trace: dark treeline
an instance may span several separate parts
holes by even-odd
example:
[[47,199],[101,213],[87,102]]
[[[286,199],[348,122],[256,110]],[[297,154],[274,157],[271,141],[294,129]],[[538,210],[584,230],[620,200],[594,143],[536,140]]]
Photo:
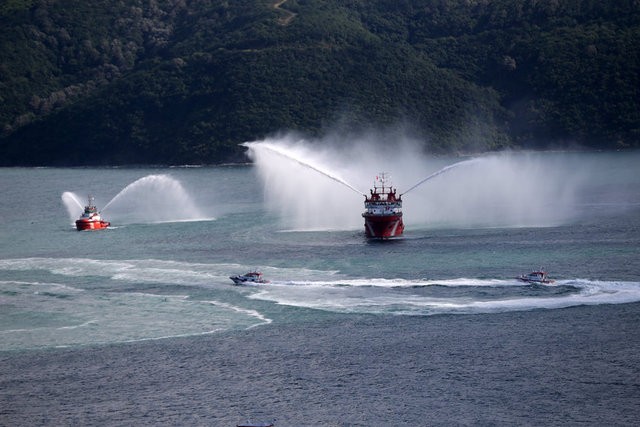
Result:
[[278,6],[275,0],[224,1],[220,0],[5,0],[0,7],[0,165],[80,165],[217,163],[245,159],[239,143],[289,129],[317,136],[337,128],[350,131],[406,125],[423,138],[426,149],[435,152],[464,152],[514,148],[582,147],[613,149],[640,147],[640,0],[339,0],[289,0]]

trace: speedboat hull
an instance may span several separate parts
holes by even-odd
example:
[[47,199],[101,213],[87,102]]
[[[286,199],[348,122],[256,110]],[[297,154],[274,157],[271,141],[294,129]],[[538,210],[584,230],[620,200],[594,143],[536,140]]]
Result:
[[541,270],[532,272],[526,275],[522,275],[516,278],[523,282],[531,284],[551,284],[555,282],[555,280],[549,279],[547,277],[547,273],[541,269]]
[[236,275],[228,277],[233,281],[235,285],[254,284],[264,284],[270,281],[263,279],[262,273],[258,272],[250,272],[243,275]]
[[555,280],[546,279],[540,280],[534,279],[530,279],[526,277],[518,277],[517,279],[526,283],[535,284],[550,284],[555,283]]

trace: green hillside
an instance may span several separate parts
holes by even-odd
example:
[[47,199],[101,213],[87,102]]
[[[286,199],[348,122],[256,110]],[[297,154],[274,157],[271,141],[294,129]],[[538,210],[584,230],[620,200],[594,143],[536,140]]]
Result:
[[427,150],[438,152],[465,152],[513,147],[536,148],[578,146],[609,149],[640,147],[640,2],[632,0],[605,2],[593,0],[540,1],[536,0],[324,0],[251,1],[181,0],[78,1],[9,0],[0,5],[0,124],[0,165],[83,165],[216,163],[245,159],[239,143],[290,129],[316,136],[337,128],[347,132],[405,126],[421,136]]

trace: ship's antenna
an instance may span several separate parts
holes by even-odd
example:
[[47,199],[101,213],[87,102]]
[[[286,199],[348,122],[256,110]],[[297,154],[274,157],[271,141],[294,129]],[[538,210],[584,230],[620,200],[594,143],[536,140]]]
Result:
[[[384,172],[380,172],[377,178],[379,179],[381,186],[381,190],[384,194],[385,190],[385,185],[389,176],[389,173]],[[375,183],[374,186],[375,188]]]

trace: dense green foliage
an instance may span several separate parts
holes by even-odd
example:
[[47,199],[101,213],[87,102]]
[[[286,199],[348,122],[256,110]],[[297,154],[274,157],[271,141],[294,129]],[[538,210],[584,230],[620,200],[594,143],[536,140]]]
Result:
[[441,152],[492,150],[507,147],[542,148],[575,145],[606,148],[640,147],[640,1],[552,0],[289,0],[281,4],[273,0],[119,0],[6,0],[0,8],[0,125],[0,164],[48,165],[217,163],[244,159],[239,143],[290,129],[316,136],[336,127],[348,132],[406,125],[423,137],[426,149]]

